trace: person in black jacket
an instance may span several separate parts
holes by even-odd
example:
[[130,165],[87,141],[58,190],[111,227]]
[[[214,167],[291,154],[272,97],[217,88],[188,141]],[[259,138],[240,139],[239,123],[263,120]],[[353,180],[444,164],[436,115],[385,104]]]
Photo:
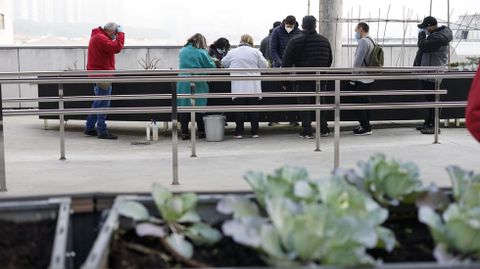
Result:
[[[331,47],[329,40],[316,32],[316,18],[312,16],[307,16],[303,18],[302,25],[303,30],[301,34],[291,39],[287,45],[282,60],[282,67],[330,67],[333,59]],[[303,132],[299,135],[304,138],[310,139],[314,138],[311,125],[312,119],[312,111],[300,112],[300,116],[302,121]],[[295,90],[299,92],[315,92],[316,86],[316,81],[305,81],[295,83]],[[321,117],[321,136],[328,136],[330,132],[325,117]],[[298,97],[296,101],[300,104],[310,104],[314,103],[313,97]],[[326,85],[322,83],[322,88]]]
[[281,25],[281,21],[277,21],[273,23],[273,28],[269,30],[269,35],[266,37],[261,41],[260,50],[265,58],[267,59],[271,66],[272,62],[272,61],[270,49],[270,41],[273,30],[277,27]]

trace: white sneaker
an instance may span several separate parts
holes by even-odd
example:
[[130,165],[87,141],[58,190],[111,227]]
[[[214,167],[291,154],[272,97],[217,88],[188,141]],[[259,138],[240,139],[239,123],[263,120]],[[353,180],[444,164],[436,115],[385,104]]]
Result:
[[252,138],[257,138],[261,137],[257,134],[253,135],[252,134]]
[[244,137],[241,135],[234,135],[234,138],[237,139],[241,139]]

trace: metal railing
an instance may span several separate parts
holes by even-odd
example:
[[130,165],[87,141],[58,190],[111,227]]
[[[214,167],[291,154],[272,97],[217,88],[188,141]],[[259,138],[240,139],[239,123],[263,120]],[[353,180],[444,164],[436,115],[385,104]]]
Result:
[[[285,111],[316,111],[316,151],[320,151],[320,123],[321,111],[334,111],[334,168],[338,168],[340,163],[340,110],[360,110],[428,108],[435,108],[435,122],[434,143],[438,143],[439,108],[454,108],[466,106],[466,101],[440,102],[438,97],[448,91],[440,89],[440,79],[469,79],[474,77],[474,72],[445,72],[443,68],[408,67],[410,68],[296,68],[268,69],[200,69],[178,70],[154,70],[94,71],[36,72],[0,73],[0,84],[58,84],[58,97],[22,98],[3,99],[2,103],[13,102],[58,102],[59,109],[35,109],[3,110],[4,116],[51,115],[60,116],[60,160],[65,160],[65,115],[114,114],[172,113],[172,184],[179,184],[178,173],[178,113],[191,113],[191,129],[192,157],[196,157],[195,122],[195,113],[214,112]],[[97,96],[64,96],[64,84],[73,84],[104,82],[121,83],[153,83],[191,81],[191,94],[178,94],[173,86],[171,94],[154,94]],[[316,81],[316,92],[274,92],[255,94],[231,94],[225,93],[203,94],[194,94],[194,82],[211,81],[244,81],[247,80],[274,81]],[[361,79],[390,80],[425,79],[435,80],[436,90],[340,91],[340,80],[359,80]],[[194,105],[195,98],[266,97],[315,97],[315,104],[291,105],[222,106],[213,106],[199,107]],[[81,108],[69,109],[64,106],[65,102],[101,100],[140,100],[143,99],[168,99],[172,101],[171,106],[159,107],[131,107],[109,108]],[[361,95],[382,96],[405,95],[435,95],[435,102],[382,103],[360,104],[340,104],[340,97]],[[6,191],[5,165],[4,160],[0,160],[0,191]],[[335,92],[320,92],[320,81],[335,81]],[[177,99],[191,99],[193,106],[187,107],[177,107]],[[334,97],[334,104],[321,104],[319,99],[323,96]],[[231,76],[240,72],[257,72],[263,74],[256,76]],[[0,151],[0,157],[4,158],[3,147],[3,115],[0,120],[2,127]]]

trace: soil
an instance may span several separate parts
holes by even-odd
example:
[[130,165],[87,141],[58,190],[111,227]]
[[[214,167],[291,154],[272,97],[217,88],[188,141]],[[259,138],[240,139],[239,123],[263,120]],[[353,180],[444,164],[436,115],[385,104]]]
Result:
[[1,268],[11,269],[16,268],[28,269],[33,268],[48,268],[50,261],[53,244],[54,240],[56,224],[56,220],[48,220],[37,222],[18,223],[0,220],[0,254]]
[[[117,231],[114,236],[110,251],[109,264],[110,268],[169,268],[188,267],[176,261],[165,250],[158,239],[150,237],[138,237],[133,229],[125,232]],[[224,267],[233,266],[240,267],[263,266],[265,264],[254,250],[236,244],[229,238],[224,237],[219,243],[211,247],[195,247],[193,259],[213,267]]]
[[374,258],[381,259],[386,263],[411,262],[436,262],[433,253],[435,245],[428,226],[418,221],[417,210],[413,205],[401,208],[389,208],[390,215],[388,220],[382,225],[385,227],[391,229],[394,233],[397,240],[397,245],[391,253],[384,250],[377,249],[368,251]]

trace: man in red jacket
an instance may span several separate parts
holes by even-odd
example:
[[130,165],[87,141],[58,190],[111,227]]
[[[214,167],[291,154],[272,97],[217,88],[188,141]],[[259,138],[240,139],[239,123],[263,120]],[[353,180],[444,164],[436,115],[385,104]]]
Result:
[[480,69],[478,69],[470,90],[466,112],[466,125],[471,134],[475,137],[476,140],[480,142]]
[[[92,30],[91,37],[88,48],[88,55],[87,70],[115,70],[115,55],[121,51],[124,45],[125,36],[121,26],[115,23],[111,22],[102,27],[99,27]],[[98,136],[99,139],[117,139],[117,136],[112,134],[107,128],[105,121],[106,119],[106,114],[88,115],[84,133],[89,136]],[[111,83],[96,83],[94,87],[94,92],[96,96],[106,96],[111,95],[112,89]],[[92,108],[106,108],[110,107],[110,100],[95,100],[92,105]]]

